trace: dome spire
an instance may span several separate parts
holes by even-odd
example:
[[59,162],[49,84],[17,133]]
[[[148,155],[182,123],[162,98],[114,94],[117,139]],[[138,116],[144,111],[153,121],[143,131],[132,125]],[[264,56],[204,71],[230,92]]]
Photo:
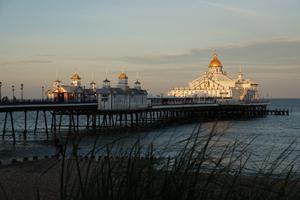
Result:
[[242,70],[242,65],[240,65],[240,67],[238,77],[239,82],[240,81],[244,81],[244,76]]
[[213,47],[211,50],[213,54],[214,59],[215,58],[218,58],[218,55],[215,49]]
[[209,67],[222,67],[222,63],[221,62],[218,58],[218,56],[217,52],[213,49],[212,50],[213,54],[213,58],[210,62]]
[[81,78],[76,72],[72,74],[74,75],[71,76],[71,85],[76,86],[81,86]]
[[118,77],[119,81],[118,79],[118,83],[117,87],[123,89],[123,90],[127,90],[129,88],[128,83],[128,77],[122,70],[122,72]]
[[120,80],[125,80],[126,79],[127,81],[128,77],[123,71],[118,77]]

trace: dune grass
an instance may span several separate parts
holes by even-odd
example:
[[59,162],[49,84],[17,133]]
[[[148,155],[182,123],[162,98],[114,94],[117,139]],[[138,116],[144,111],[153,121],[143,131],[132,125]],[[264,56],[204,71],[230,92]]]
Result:
[[[86,199],[93,200],[99,199],[110,200],[178,199],[178,200],[189,199],[259,199],[300,199],[299,169],[295,167],[300,163],[298,157],[292,160],[286,159],[294,150],[294,142],[274,159],[271,152],[256,168],[254,173],[248,175],[249,170],[248,166],[249,162],[253,162],[251,152],[248,151],[248,147],[255,138],[246,144],[238,141],[222,142],[222,138],[227,131],[217,131],[216,123],[209,132],[201,132],[201,126],[197,126],[191,134],[174,145],[166,147],[177,152],[174,156],[166,157],[159,157],[164,149],[156,151],[151,143],[144,147],[138,139],[130,149],[122,149],[118,155],[112,153],[112,146],[98,147],[96,139],[89,153],[89,159],[84,159],[78,155],[78,143],[73,141],[73,148],[71,157],[64,152],[61,160],[60,187],[60,200],[82,200]],[[99,148],[106,148],[106,155],[102,156],[100,160],[95,160]],[[37,191],[37,200],[40,195]],[[67,140],[65,146],[71,141]]]

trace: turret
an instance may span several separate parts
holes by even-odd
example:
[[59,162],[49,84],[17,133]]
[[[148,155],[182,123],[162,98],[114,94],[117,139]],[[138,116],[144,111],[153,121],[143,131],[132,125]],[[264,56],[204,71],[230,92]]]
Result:
[[224,72],[222,70],[223,66],[221,62],[218,58],[218,55],[215,51],[213,57],[213,58],[210,62],[209,66],[208,67],[210,72],[216,73],[220,73]]
[[52,86],[54,90],[58,88],[59,86],[60,88],[60,85],[61,81],[57,79],[58,80],[53,81],[53,85]]
[[238,81],[244,81],[244,78],[241,66],[240,65],[240,70],[238,76]]
[[90,89],[93,89],[91,90],[96,91],[97,87],[96,88],[96,84],[93,80],[90,84]]
[[107,79],[103,80],[103,87],[106,88],[110,88],[110,81],[106,78]]
[[140,90],[141,90],[141,83],[137,80],[134,84],[134,88]]
[[76,73],[74,73],[71,78],[71,85],[76,86],[81,86],[81,77]]
[[119,75],[118,80],[119,78],[117,87],[123,89],[123,90],[127,90],[129,88],[128,83],[128,79],[127,75],[123,72]]

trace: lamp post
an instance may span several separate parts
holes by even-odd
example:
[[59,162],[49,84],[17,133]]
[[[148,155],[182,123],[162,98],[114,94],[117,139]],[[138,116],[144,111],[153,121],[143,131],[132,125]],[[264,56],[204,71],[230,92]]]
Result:
[[25,84],[21,83],[21,101],[23,101],[23,93],[24,85]]
[[42,101],[44,101],[44,86],[42,86]]
[[2,102],[2,82],[0,82],[0,102]]
[[15,101],[15,93],[14,95],[15,90],[15,86],[13,84],[12,86],[12,100]]

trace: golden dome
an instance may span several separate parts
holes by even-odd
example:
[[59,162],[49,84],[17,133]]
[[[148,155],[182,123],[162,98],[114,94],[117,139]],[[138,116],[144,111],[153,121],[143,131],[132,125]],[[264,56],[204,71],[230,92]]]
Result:
[[222,63],[221,62],[218,58],[217,52],[216,54],[215,52],[213,58],[210,62],[209,67],[222,67]]
[[118,78],[122,80],[127,79],[128,79],[127,75],[126,74],[122,72],[119,76]]
[[80,80],[81,79],[79,75],[76,73],[74,73],[71,78],[73,80]]

